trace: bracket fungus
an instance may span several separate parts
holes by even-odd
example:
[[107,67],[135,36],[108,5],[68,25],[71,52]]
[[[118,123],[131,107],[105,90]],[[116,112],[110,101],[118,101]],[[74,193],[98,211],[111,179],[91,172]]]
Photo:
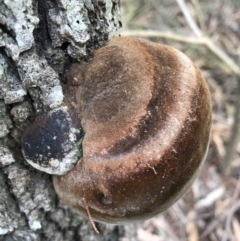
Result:
[[[149,218],[165,210],[181,197],[193,182],[205,158],[208,147],[211,125],[211,102],[208,87],[202,75],[189,58],[179,51],[167,46],[140,39],[120,37],[113,39],[104,47],[97,50],[91,62],[83,64],[73,64],[67,71],[68,84],[65,90],[65,103],[67,107],[67,118],[69,122],[75,129],[79,128],[81,134],[77,134],[71,150],[79,148],[78,144],[82,139],[82,153],[76,165],[66,174],[54,172],[53,180],[56,192],[65,203],[86,215],[89,211],[93,219],[97,221],[113,223],[121,223],[141,220]],[[47,138],[34,139],[30,134],[23,134],[23,154],[28,160],[35,157],[29,153],[34,151],[34,146],[29,150],[24,143],[32,141],[36,147],[38,141],[44,144]],[[32,123],[32,135],[41,133],[36,129],[49,130],[47,126],[55,121],[52,116],[50,121],[40,124]],[[58,136],[62,137],[57,145],[61,154],[60,146],[70,134],[61,133],[63,129],[59,128]],[[61,159],[65,155],[56,153],[55,158]],[[46,155],[44,161],[52,159]],[[25,133],[30,133],[28,128]],[[78,154],[72,157],[77,158]]]

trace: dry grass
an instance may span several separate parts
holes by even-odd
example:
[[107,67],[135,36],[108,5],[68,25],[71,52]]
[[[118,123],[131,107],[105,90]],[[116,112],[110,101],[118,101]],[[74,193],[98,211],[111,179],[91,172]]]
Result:
[[[236,110],[237,101],[240,97],[238,85],[240,78],[239,66],[240,60],[240,0],[234,0],[224,1],[192,0],[186,1],[186,8],[192,19],[187,17],[177,3],[181,0],[137,0],[122,0],[123,33],[137,35],[135,31],[145,32],[145,37],[157,42],[168,44],[186,53],[202,71],[208,83],[212,97],[213,109],[213,124],[209,152],[204,166],[201,171],[199,176],[190,189],[177,203],[164,213],[138,225],[136,240],[143,241],[195,241],[199,240],[210,241],[240,241],[240,158],[239,123],[233,123],[237,119]],[[207,45],[200,43],[206,37],[223,55],[219,55]],[[233,148],[229,160],[225,159],[228,152],[230,143]],[[149,30],[160,33],[159,37],[149,34]],[[220,169],[224,166],[229,169],[229,172]],[[174,36],[183,37],[185,41],[174,37]],[[237,139],[230,142],[230,138]],[[231,134],[233,125],[235,129]],[[124,240],[128,240],[127,236]]]

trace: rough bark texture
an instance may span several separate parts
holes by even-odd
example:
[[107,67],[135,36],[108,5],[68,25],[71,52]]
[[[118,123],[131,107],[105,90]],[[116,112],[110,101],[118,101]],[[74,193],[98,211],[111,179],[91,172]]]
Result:
[[118,35],[118,29],[121,24],[120,19],[119,0],[38,0],[0,0],[0,188],[1,192],[0,199],[0,240],[112,240],[134,240],[134,225],[124,226],[117,226],[101,224],[97,224],[101,234],[96,236],[89,221],[64,205],[58,198],[53,187],[51,176],[32,168],[24,159],[21,152],[20,141],[23,131],[36,115],[58,108],[63,105],[62,78],[65,65],[71,62],[75,62],[81,59],[89,59],[93,50],[105,44],[108,39]]

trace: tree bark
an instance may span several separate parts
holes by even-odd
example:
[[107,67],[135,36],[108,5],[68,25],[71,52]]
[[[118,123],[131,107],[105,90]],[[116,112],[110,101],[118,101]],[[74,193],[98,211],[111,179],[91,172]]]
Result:
[[64,205],[58,198],[53,187],[51,175],[39,171],[31,167],[24,159],[22,155],[20,142],[22,133],[35,116],[62,106],[64,97],[62,91],[64,68],[68,63],[89,58],[94,50],[103,45],[111,38],[118,35],[118,30],[121,25],[120,18],[119,0],[13,0],[0,0],[0,188],[1,192],[0,199],[0,240],[101,240],[136,240],[135,225],[120,226],[96,224],[100,231],[100,235],[95,234],[89,220]]

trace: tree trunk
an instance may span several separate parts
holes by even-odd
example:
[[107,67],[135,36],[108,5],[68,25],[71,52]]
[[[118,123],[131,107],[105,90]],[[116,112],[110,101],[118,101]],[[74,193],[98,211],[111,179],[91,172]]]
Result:
[[119,0],[10,0],[0,0],[0,186],[1,190],[0,201],[0,240],[105,240],[135,240],[135,225],[121,226],[97,224],[101,235],[95,234],[89,220],[64,205],[58,198],[53,187],[51,175],[39,171],[31,167],[23,158],[20,142],[23,131],[36,115],[58,108],[62,106],[64,97],[62,91],[64,68],[68,63],[82,59],[87,59],[95,49],[105,44],[110,38],[118,35],[118,30],[121,24],[120,19]]

